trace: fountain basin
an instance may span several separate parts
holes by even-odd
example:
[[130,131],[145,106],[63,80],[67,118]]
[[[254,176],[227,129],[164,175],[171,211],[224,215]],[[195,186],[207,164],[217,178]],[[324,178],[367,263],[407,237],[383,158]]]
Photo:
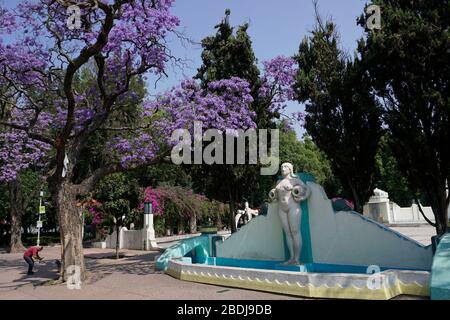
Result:
[[[399,295],[429,296],[429,284],[430,272],[409,270],[387,269],[375,274],[368,274],[364,272],[368,269],[362,266],[356,266],[309,264],[298,266],[282,266],[274,261],[265,261],[253,262],[253,268],[248,267],[241,261],[235,261],[240,267],[230,266],[234,261],[210,258],[204,263],[192,263],[192,258],[170,259],[166,273],[180,280],[211,284],[223,286],[255,290],[313,298],[333,298],[356,299],[384,300],[393,298]],[[282,270],[276,268],[297,268],[297,271]],[[334,272],[326,272],[332,268]],[[229,265],[228,266],[220,265],[220,263]]]

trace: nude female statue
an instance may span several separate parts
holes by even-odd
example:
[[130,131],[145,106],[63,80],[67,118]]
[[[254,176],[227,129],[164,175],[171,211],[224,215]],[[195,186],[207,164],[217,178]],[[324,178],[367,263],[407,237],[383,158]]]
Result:
[[299,261],[301,244],[301,233],[300,229],[301,213],[300,202],[306,200],[310,195],[310,188],[294,174],[293,165],[289,163],[283,163],[281,166],[281,172],[283,179],[277,182],[276,187],[269,192],[269,196],[270,200],[278,202],[279,207],[278,211],[286,237],[290,255],[290,257],[286,264],[293,265],[298,265]]

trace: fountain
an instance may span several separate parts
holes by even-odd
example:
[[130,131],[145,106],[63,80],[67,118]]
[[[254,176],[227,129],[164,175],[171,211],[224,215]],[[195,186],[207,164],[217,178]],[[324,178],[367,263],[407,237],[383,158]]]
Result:
[[226,239],[216,234],[206,234],[183,241],[167,249],[156,262],[156,267],[181,280],[318,298],[383,299],[389,299],[403,294],[407,295],[428,296],[430,292],[430,273],[433,257],[432,247],[423,245],[381,224],[353,211],[334,211],[332,205],[321,186],[315,183],[313,176],[303,173],[294,175],[292,164],[282,164],[282,178],[268,196],[273,200],[269,205],[267,215],[260,215]]

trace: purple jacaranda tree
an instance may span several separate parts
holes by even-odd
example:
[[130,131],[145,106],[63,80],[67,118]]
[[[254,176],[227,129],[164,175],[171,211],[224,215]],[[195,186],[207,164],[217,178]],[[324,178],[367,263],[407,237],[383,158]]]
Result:
[[[23,180],[20,176],[20,173],[29,168],[40,171],[46,162],[44,159],[51,146],[47,144],[31,138],[24,131],[12,128],[3,128],[0,132],[0,181],[7,182],[9,191],[9,212],[11,221],[10,242],[7,250],[12,253],[19,252],[23,252],[24,248],[21,238],[22,219],[25,210],[33,196],[29,194],[26,197],[23,193]],[[8,117],[3,114],[2,118],[7,117],[11,122],[19,125],[20,121],[23,117],[23,112],[14,109]],[[39,184],[37,184],[33,190],[34,196],[39,195]],[[8,109],[8,104],[4,103],[2,106],[4,110]],[[45,124],[39,123],[44,129]]]
[[264,71],[261,78],[262,84],[259,93],[260,96],[266,98],[268,105],[268,109],[272,112],[281,112],[286,106],[286,102],[294,100],[294,88],[295,78],[298,71],[297,63],[292,57],[278,56],[272,59],[262,62]]
[[[166,38],[169,33],[175,33],[180,20],[170,12],[173,0],[110,0],[86,1],[80,4],[81,18],[80,28],[69,27],[67,9],[60,1],[48,0],[22,2],[13,10],[0,9],[0,80],[5,89],[1,91],[0,99],[8,102],[18,117],[12,116],[1,120],[2,138],[5,142],[2,148],[2,179],[12,180],[22,168],[34,162],[45,161],[49,167],[47,179],[59,220],[62,250],[61,279],[66,280],[71,276],[67,270],[79,271],[82,279],[86,275],[82,246],[82,213],[77,207],[77,197],[89,193],[100,179],[109,174],[159,162],[170,154],[171,144],[168,140],[170,130],[182,128],[190,129],[193,120],[201,120],[207,128],[219,125],[231,128],[245,128],[252,125],[251,114],[247,109],[248,84],[239,79],[230,79],[211,83],[214,93],[202,91],[194,82],[183,83],[178,90],[139,107],[142,117],[141,125],[137,127],[109,127],[111,118],[121,107],[121,99],[130,93],[130,83],[137,77],[150,73],[162,76],[167,61],[174,59],[166,45]],[[74,169],[88,143],[88,139],[98,130],[110,130],[116,134],[111,143],[110,163],[99,168],[83,181],[74,181]],[[79,90],[76,83],[81,71],[92,64],[95,80],[93,86]],[[10,143],[19,143],[24,146],[13,151]]]
[[120,157],[122,166],[126,167],[138,165],[154,158],[161,149],[161,145],[172,145],[178,141],[166,141],[176,129],[188,129],[193,136],[193,123],[197,121],[201,122],[203,131],[212,128],[225,132],[231,129],[240,129],[255,128],[256,126],[253,120],[255,113],[249,110],[249,104],[253,101],[248,82],[238,78],[233,78],[210,82],[205,90],[195,80],[185,80],[179,85],[166,92],[157,96],[155,100],[143,102],[143,117],[151,122],[151,128],[136,130],[131,138],[123,137],[112,139],[111,148]]

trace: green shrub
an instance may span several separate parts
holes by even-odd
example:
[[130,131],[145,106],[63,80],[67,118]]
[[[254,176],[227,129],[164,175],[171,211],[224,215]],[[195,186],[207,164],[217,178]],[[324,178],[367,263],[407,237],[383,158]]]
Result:
[[154,225],[155,233],[156,237],[161,237],[165,236],[166,229],[165,224],[165,219],[161,216],[155,216],[154,219]]

